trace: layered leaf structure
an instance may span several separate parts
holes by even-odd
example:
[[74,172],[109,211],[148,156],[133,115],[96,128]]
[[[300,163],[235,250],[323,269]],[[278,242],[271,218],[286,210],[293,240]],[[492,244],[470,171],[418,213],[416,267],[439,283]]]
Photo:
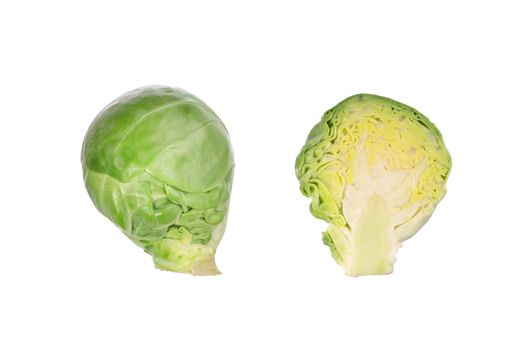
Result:
[[219,273],[215,263],[215,252],[225,230],[234,166],[233,155],[228,133],[223,123],[209,107],[194,96],[182,90],[163,86],[148,86],[128,92],[107,106],[92,123],[85,137],[82,150],[82,163],[85,185],[92,200],[98,210],[120,228],[123,233],[153,257],[156,267],[167,270],[202,275]]
[[296,173],[302,193],[311,199],[310,209],[313,215],[331,224],[323,235],[323,242],[330,247],[333,257],[345,270],[347,274],[353,276],[377,274],[386,274],[392,272],[397,251],[403,241],[415,234],[427,221],[446,192],[446,181],[451,168],[451,159],[438,128],[414,108],[384,97],[366,94],[359,94],[348,98],[326,112],[319,123],[312,129],[296,161]]

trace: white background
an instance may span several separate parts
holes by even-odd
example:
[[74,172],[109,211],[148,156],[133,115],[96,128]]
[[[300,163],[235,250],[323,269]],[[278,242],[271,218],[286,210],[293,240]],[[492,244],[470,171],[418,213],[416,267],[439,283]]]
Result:
[[[525,94],[524,12],[517,2],[415,1],[230,2],[120,1],[5,1],[0,4],[0,152],[1,156],[0,297],[0,349],[382,349],[456,349],[461,348],[524,349],[525,299],[524,160]],[[128,90],[153,83],[181,87],[204,99],[223,120],[230,131],[237,164],[227,232],[218,250],[217,263],[223,274],[217,277],[196,277],[154,270],[151,258],[130,242],[94,208],[83,186],[80,162],[81,143],[89,123],[106,104]],[[321,242],[321,233],[327,225],[311,216],[294,174],[294,160],[308,133],[324,111],[350,95],[363,92],[385,95],[415,107],[437,124],[452,155],[453,167],[446,196],[427,225],[400,250],[393,275],[347,278]]]

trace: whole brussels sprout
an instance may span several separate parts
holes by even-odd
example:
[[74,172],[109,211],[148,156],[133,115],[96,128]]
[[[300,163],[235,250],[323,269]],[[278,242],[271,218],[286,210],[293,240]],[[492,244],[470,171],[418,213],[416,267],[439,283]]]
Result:
[[92,123],[85,137],[82,149],[82,165],[85,185],[90,196],[97,209],[119,227],[124,234],[151,255],[157,268],[165,270],[203,275],[219,274],[214,256],[225,229],[234,168],[233,154],[228,133],[223,123],[211,109],[199,99],[183,90],[162,86],[148,86],[131,91],[123,95],[104,108]]

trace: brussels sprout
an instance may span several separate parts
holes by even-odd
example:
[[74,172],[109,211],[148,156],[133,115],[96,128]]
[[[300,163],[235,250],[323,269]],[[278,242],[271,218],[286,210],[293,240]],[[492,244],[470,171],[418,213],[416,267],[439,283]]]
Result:
[[126,236],[152,256],[156,267],[165,270],[203,275],[219,274],[215,261],[215,252],[225,230],[234,166],[233,155],[228,133],[223,123],[211,109],[194,96],[182,90],[163,86],[151,86],[137,89],[125,94],[107,106],[92,123],[85,137],[82,150],[82,165],[85,185],[94,204],[100,212],[112,221]]
[[451,168],[451,159],[438,129],[424,116],[413,108],[387,98],[368,94],[359,94],[346,99],[325,113],[321,121],[311,131],[296,161],[296,175],[299,180],[302,193],[311,199],[310,209],[313,215],[331,224],[323,235],[323,242],[329,246],[333,257],[344,269],[347,274],[353,276],[392,273],[397,251],[402,242],[416,233],[427,221],[446,192],[445,184]]

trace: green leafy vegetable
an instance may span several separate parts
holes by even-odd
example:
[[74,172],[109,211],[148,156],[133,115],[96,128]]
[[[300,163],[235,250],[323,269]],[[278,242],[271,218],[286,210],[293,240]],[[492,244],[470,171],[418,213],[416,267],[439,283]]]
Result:
[[182,90],[163,86],[151,86],[137,89],[125,94],[107,106],[92,123],[85,137],[82,150],[82,163],[85,185],[90,196],[97,209],[121,229],[124,234],[153,257],[156,268],[201,275],[219,274],[215,261],[215,252],[225,230],[234,166],[233,155],[228,133],[224,125],[212,110],[196,97]]
[[334,259],[344,268],[346,273],[353,276],[376,274],[386,274],[392,272],[397,251],[403,241],[415,234],[427,221],[446,192],[445,184],[451,168],[451,159],[438,129],[424,116],[413,108],[387,98],[373,95],[359,94],[346,99],[325,113],[321,121],[311,131],[296,161],[296,173],[302,193],[311,199],[310,209],[313,215],[329,223],[327,231],[323,233],[323,242],[330,247]]

